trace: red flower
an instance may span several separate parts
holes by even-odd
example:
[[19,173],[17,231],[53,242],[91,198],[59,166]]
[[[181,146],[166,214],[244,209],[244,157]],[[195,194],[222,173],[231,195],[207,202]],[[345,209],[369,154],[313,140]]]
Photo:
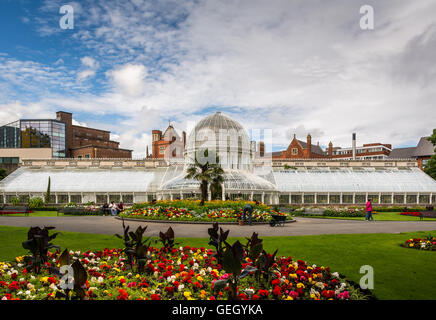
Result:
[[273,289],[273,294],[277,296],[281,294],[281,288],[279,286],[275,286],[274,291]]
[[124,289],[120,289],[118,290],[119,292],[119,296],[116,298],[119,300],[127,300],[128,296],[127,290],[126,292]]
[[279,279],[275,279],[271,281],[272,285],[276,286],[280,284],[281,281]]
[[14,281],[10,283],[8,287],[9,290],[19,290],[19,285],[17,281]]
[[155,294],[152,294],[151,299],[154,300],[161,300],[159,295]]

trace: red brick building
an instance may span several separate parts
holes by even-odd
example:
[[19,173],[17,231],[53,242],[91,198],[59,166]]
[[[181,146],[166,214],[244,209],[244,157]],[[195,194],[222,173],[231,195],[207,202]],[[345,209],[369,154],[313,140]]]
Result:
[[108,131],[80,126],[72,124],[72,114],[67,112],[60,111],[56,113],[57,119],[65,123],[66,125],[66,138],[67,157],[74,158],[123,158],[132,159],[132,150],[123,149],[119,148],[119,142],[110,140],[110,131]]
[[186,144],[186,135],[185,131],[182,132],[182,136],[181,138],[172,125],[169,125],[163,134],[161,130],[152,130],[152,158],[180,159],[184,159],[184,151]]
[[286,150],[272,153],[272,159],[314,159],[318,158],[339,159],[349,159],[368,160],[387,159],[393,147],[389,144],[375,143],[364,144],[361,146],[355,147],[355,136],[353,133],[353,146],[348,148],[334,147],[332,142],[330,141],[328,148],[323,151],[319,144],[315,145],[312,144],[312,138],[310,134],[308,134],[306,142],[296,139],[295,134],[293,139]]
[[308,134],[306,142],[296,139],[295,134],[293,139],[286,150],[282,151],[274,152],[272,154],[272,159],[292,159],[292,158],[296,159],[317,158],[324,158],[325,154],[319,145],[312,145],[312,139],[310,134]]

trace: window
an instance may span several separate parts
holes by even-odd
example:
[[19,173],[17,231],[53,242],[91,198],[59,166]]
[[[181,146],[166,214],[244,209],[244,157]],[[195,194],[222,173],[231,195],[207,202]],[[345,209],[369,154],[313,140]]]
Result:
[[298,149],[296,148],[292,148],[291,151],[292,155],[297,155],[298,153]]
[[89,159],[91,157],[89,156],[91,155],[87,154],[86,153],[85,158]]
[[162,146],[160,147],[159,148],[159,154],[164,154],[165,149],[166,148]]

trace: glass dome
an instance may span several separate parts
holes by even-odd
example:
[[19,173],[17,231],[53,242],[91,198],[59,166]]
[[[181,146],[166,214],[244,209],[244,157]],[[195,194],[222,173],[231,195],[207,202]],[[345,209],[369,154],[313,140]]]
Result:
[[[250,169],[251,159],[250,141],[247,133],[241,124],[217,111],[214,115],[208,116],[201,120],[195,127],[190,134],[187,140],[186,155],[185,162],[188,166],[193,163],[196,158],[200,161],[206,159],[205,161],[215,161],[215,154],[218,155],[221,167],[225,169]],[[209,149],[209,159],[205,155],[205,149]]]

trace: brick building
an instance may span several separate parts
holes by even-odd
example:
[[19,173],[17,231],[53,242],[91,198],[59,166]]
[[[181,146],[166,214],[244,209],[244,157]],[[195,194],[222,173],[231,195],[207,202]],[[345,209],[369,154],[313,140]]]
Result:
[[434,153],[435,147],[428,139],[430,137],[421,137],[416,147],[397,148],[393,149],[389,157],[391,159],[414,159],[418,161],[419,168],[423,169]]
[[343,148],[341,147],[334,147],[332,142],[330,140],[328,147],[324,150],[319,146],[319,142],[317,145],[312,144],[312,138],[310,134],[308,134],[306,142],[297,139],[295,135],[293,139],[286,150],[275,152],[272,153],[272,159],[315,159],[320,158],[337,159],[352,160],[350,159],[367,160],[373,160],[386,159],[389,155],[392,149],[391,144],[374,143],[364,144],[361,146],[356,146],[355,134],[353,134],[352,147]]
[[170,124],[167,128],[163,134],[161,130],[152,130],[152,153],[151,157],[155,159],[163,158],[168,159],[184,159],[184,152],[186,144],[186,134],[183,130],[181,138],[172,125]]
[[305,142],[297,139],[294,133],[294,137],[286,150],[276,152],[272,152],[272,159],[293,159],[291,158],[299,159],[320,158],[324,158],[325,154],[319,145],[312,145],[312,138],[310,134],[307,135],[307,141]]
[[57,119],[65,124],[65,129],[66,149],[67,157],[76,158],[132,158],[132,150],[123,149],[119,148],[119,142],[110,140],[110,131],[103,130],[75,125],[72,124],[72,114],[67,112],[60,111],[56,113]]

